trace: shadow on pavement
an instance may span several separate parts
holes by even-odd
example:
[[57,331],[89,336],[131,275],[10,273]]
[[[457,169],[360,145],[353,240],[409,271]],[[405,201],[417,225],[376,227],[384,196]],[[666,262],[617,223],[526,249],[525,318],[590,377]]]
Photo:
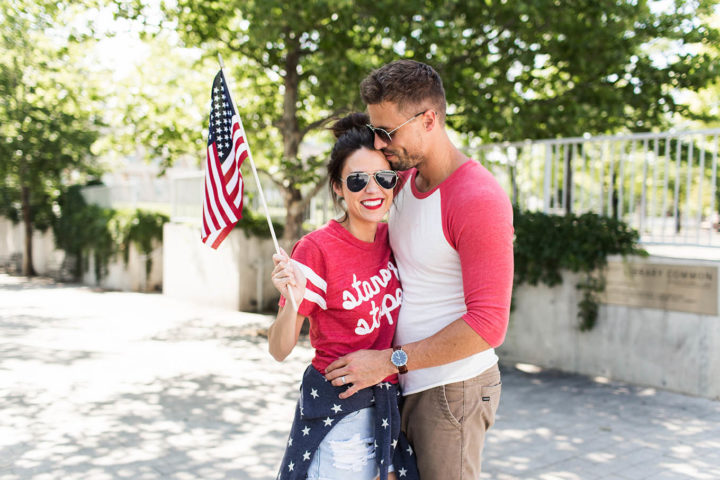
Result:
[[[267,478],[267,465],[278,463],[284,440],[289,431],[290,418],[278,419],[273,405],[279,401],[285,402],[297,391],[297,383],[288,379],[274,378],[271,384],[261,378],[243,382],[214,375],[159,378],[130,392],[105,401],[82,403],[74,414],[84,418],[85,429],[53,434],[42,423],[42,411],[48,407],[38,402],[32,393],[16,395],[3,399],[4,413],[22,412],[40,420],[27,426],[34,440],[21,439],[0,449],[0,458],[24,457],[11,471],[20,478],[31,478],[39,472],[52,472],[54,478],[106,478],[110,474],[135,479],[156,478],[160,475],[176,478],[185,473],[191,478],[217,478],[217,471],[224,471],[224,478]],[[256,464],[237,465],[238,453]],[[45,448],[42,458],[33,459],[30,452]],[[261,476],[252,476],[253,467],[260,467]],[[197,447],[203,452],[196,455]]]

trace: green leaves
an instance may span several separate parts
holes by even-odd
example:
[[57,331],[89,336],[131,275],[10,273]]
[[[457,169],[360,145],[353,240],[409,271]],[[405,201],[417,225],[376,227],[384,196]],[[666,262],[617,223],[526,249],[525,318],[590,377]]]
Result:
[[643,250],[638,247],[639,236],[637,232],[621,221],[591,213],[579,215],[569,214],[564,216],[550,215],[539,212],[522,212],[515,210],[515,279],[518,284],[527,282],[533,286],[539,282],[552,286],[562,282],[561,270],[569,270],[573,272],[591,272],[606,265],[606,257],[613,254],[628,255],[643,255]]
[[[329,146],[331,139],[319,132],[325,120],[351,109],[361,109],[357,84],[371,69],[402,56],[433,64],[442,75],[452,113],[446,120],[453,129],[488,142],[592,134],[665,127],[674,112],[687,113],[683,105],[674,102],[674,90],[699,87],[720,74],[710,57],[699,55],[664,55],[664,51],[690,52],[695,44],[709,44],[719,33],[694,15],[711,13],[715,1],[680,1],[659,11],[644,0],[559,2],[555,0],[527,0],[499,2],[469,0],[400,2],[389,0],[356,3],[348,0],[289,1],[285,0],[180,0],[163,3],[166,22],[172,22],[186,46],[202,48],[210,59],[221,51],[237,83],[236,100],[247,130],[253,141],[254,158],[266,166],[280,167],[274,181],[294,188],[317,181],[323,174],[321,161],[312,173],[302,161],[298,146],[306,139]],[[136,0],[115,0],[131,18],[149,18],[147,5]]]
[[[448,123],[457,130],[490,141],[506,141],[615,132],[625,129],[633,131],[666,128],[673,112],[683,112],[683,106],[673,102],[673,94],[682,89],[696,89],[718,75],[717,62],[706,56],[694,54],[699,45],[708,45],[719,33],[700,16],[718,2],[704,2],[699,11],[694,8],[698,2],[682,1],[664,7],[667,11],[651,8],[647,1],[595,1],[557,2],[553,0],[530,0],[503,3],[495,2],[484,5],[479,2],[458,0],[446,8],[427,9],[413,18],[415,33],[407,39],[408,50],[421,53],[439,69],[444,79],[449,102],[457,112],[448,118]],[[445,27],[436,28],[439,21]]]
[[74,64],[68,59],[77,54],[76,45],[71,45],[56,32],[48,33],[54,15],[67,7],[62,4],[48,6],[43,2],[11,2],[0,9],[0,31],[11,34],[3,35],[0,55],[0,134],[0,175],[8,181],[11,175],[17,180],[9,183],[29,186],[35,189],[53,188],[70,169],[93,170],[89,150],[98,135],[99,120],[91,100],[95,95],[78,63]]
[[[97,96],[91,82],[87,82],[88,72],[78,60],[81,46],[72,42],[72,27],[58,27],[71,19],[77,5],[63,2],[33,2],[17,0],[0,4],[0,176],[5,196],[12,201],[6,212],[15,217],[20,207],[25,213],[26,226],[30,232],[32,227],[47,228],[52,220],[54,203],[66,183],[99,173],[90,150],[97,137],[100,126],[99,106],[93,102]],[[26,274],[32,274],[31,237],[27,237],[25,254],[28,261],[24,269]]]
[[[167,167],[176,162],[201,163],[207,122],[207,86],[216,68],[216,53],[223,53],[235,98],[258,164],[286,189],[286,198],[295,202],[324,178],[324,164],[332,139],[322,129],[330,120],[350,110],[363,110],[358,93],[359,82],[371,69],[403,56],[432,64],[442,75],[451,109],[446,122],[458,132],[489,142],[667,128],[675,114],[707,121],[719,116],[710,110],[692,109],[679,100],[677,92],[702,88],[720,77],[716,47],[720,33],[706,21],[719,2],[712,0],[650,2],[646,0],[594,1],[521,0],[510,2],[466,0],[435,0],[354,2],[350,0],[181,0],[154,2],[122,0],[50,3],[21,0],[0,5],[0,20],[8,25],[2,32],[3,44],[12,55],[0,51],[0,111],[12,111],[13,121],[0,124],[0,153],[23,156],[28,147],[6,140],[37,135],[16,119],[37,118],[55,127],[49,117],[53,111],[63,111],[76,120],[57,117],[56,137],[34,148],[35,152],[49,151],[73,165],[83,165],[82,153],[92,143],[95,152],[105,155],[139,155]],[[78,133],[95,134],[100,114],[83,113],[93,95],[76,69],[64,68],[63,59],[76,59],[72,41],[53,45],[38,40],[49,25],[54,35],[74,8],[114,5],[117,18],[131,19],[142,25],[151,49],[146,61],[127,77],[111,81],[114,88],[103,113],[113,132],[98,143]],[[312,144],[312,159],[301,153],[301,145]],[[42,171],[64,171],[45,163]],[[85,38],[80,27],[71,37]],[[288,230],[288,240],[301,233]],[[33,96],[39,101],[17,103]],[[42,109],[31,112],[29,104]]]
[[57,246],[75,257],[77,261],[75,274],[78,278],[87,267],[89,255],[93,255],[96,279],[100,280],[107,272],[109,262],[118,255],[122,255],[124,262],[128,263],[130,246],[134,244],[140,254],[146,255],[146,275],[149,275],[152,266],[151,251],[162,243],[163,225],[169,221],[168,215],[140,210],[117,210],[86,204],[80,192],[80,186],[72,186],[58,200],[58,211],[53,223],[53,231]]
[[549,215],[539,212],[521,212],[515,209],[514,216],[515,240],[514,249],[515,271],[515,285],[526,283],[535,285],[541,282],[551,287],[562,282],[562,271],[567,270],[583,274],[583,280],[576,286],[583,296],[578,308],[578,315],[581,320],[580,329],[585,330],[592,328],[597,317],[598,307],[598,295],[605,287],[600,271],[607,263],[607,257],[614,254],[647,256],[646,252],[638,246],[639,234],[622,221],[590,213],[579,215],[570,214],[563,216]]

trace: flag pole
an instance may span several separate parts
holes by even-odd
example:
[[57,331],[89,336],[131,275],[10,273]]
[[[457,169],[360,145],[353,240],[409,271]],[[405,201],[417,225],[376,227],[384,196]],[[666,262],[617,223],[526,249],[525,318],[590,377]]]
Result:
[[[277,255],[280,255],[280,249],[269,212],[268,208],[262,188],[252,156],[248,139],[246,138],[246,142],[248,157],[261,201],[266,217]],[[230,86],[226,76],[226,81],[231,103],[238,117],[241,129],[247,137],[247,132],[245,132],[241,117],[232,96]],[[298,307],[294,298],[292,288],[288,283],[287,287],[290,301],[294,311],[298,312]],[[218,57],[221,70],[224,70],[224,63],[221,54],[218,53]]]

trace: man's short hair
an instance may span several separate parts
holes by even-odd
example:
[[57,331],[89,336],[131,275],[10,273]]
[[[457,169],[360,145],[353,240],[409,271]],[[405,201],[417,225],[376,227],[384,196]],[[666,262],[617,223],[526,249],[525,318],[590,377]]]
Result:
[[413,110],[423,107],[432,108],[443,123],[445,119],[446,109],[446,99],[442,81],[438,73],[429,65],[411,60],[398,60],[387,64],[369,74],[360,84],[361,97],[366,105],[373,105],[385,102],[391,102],[396,104],[400,110],[412,114],[418,113]]

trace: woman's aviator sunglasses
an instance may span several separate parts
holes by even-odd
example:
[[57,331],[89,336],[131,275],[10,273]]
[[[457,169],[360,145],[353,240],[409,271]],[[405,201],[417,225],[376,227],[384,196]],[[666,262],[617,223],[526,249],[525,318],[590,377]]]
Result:
[[372,175],[378,185],[384,189],[393,189],[397,183],[398,177],[397,172],[390,170],[380,170],[371,174],[364,172],[354,172],[348,175],[343,181],[351,192],[356,193],[361,191],[366,188],[370,180],[370,175]]

